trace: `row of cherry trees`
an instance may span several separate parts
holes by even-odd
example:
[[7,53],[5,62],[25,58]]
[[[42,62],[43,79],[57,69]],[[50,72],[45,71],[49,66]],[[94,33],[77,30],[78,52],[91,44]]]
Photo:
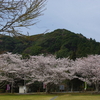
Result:
[[77,78],[88,84],[95,84],[95,85],[97,92],[99,88],[100,76],[100,55],[91,55],[87,57],[79,58],[78,58],[74,61],[67,58],[57,59],[56,58],[56,57],[52,55],[46,56],[41,55],[39,56],[30,56],[30,58],[28,59],[22,59],[22,56],[18,54],[7,53],[5,54],[1,54],[0,57],[0,82],[6,81],[12,83],[12,89],[14,83],[19,80],[24,80],[25,83],[23,84],[29,85],[35,82],[35,81],[39,81],[44,83],[47,84],[51,83],[58,84],[62,82],[63,80],[67,79],[71,80],[75,78]]
[[28,59],[22,59],[22,56],[18,54],[7,53],[5,54],[1,54],[0,57],[0,82],[5,81],[12,83],[12,87],[13,89],[13,84],[19,80],[24,80],[25,84],[24,82],[25,85],[29,85],[33,83],[35,82],[33,81],[38,81],[46,83],[44,84],[52,83],[59,84],[63,80],[67,78],[69,79],[70,78],[66,72],[66,71],[68,67],[69,65],[70,67],[70,60],[66,58],[67,59],[57,59],[53,56],[48,56],[44,57],[43,55],[37,56],[30,56],[30,58]]

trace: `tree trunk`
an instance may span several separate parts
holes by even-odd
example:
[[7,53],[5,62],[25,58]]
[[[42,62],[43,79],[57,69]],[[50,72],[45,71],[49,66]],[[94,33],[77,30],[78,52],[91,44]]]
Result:
[[71,92],[73,92],[73,82],[71,85]]
[[99,84],[96,83],[95,86],[95,91],[98,92],[99,92]]
[[11,93],[13,93],[13,83],[12,81],[11,88]]
[[84,91],[88,90],[87,89],[87,83],[85,81],[84,86]]
[[47,86],[46,84],[46,89],[45,91],[47,94],[48,90]]

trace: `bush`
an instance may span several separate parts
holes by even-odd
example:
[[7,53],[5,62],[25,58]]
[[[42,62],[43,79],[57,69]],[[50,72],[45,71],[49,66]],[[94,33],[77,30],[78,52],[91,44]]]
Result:
[[6,91],[4,89],[0,89],[0,93],[4,93]]

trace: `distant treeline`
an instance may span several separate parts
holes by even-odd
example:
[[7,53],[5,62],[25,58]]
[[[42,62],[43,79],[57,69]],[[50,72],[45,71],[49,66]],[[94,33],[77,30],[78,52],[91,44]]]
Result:
[[28,55],[37,55],[42,54],[46,55],[51,54],[56,55],[57,58],[69,57],[74,60],[79,57],[88,56],[86,55],[95,54],[100,54],[100,43],[95,41],[95,40],[91,38],[89,39],[84,36],[81,34],[76,34],[73,32],[69,31],[65,29],[57,29],[57,30],[45,34],[41,34],[29,36],[24,36],[12,37],[4,35],[0,35],[0,53],[9,52],[22,54],[24,57]]

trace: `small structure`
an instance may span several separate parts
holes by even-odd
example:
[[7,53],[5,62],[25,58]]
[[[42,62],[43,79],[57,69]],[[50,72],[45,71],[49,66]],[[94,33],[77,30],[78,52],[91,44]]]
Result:
[[59,89],[62,93],[63,92],[67,90],[67,85],[63,83],[61,84],[59,84]]
[[19,93],[27,93],[28,91],[28,87],[26,86],[19,86]]
[[59,88],[59,90],[64,91],[65,90],[65,86],[64,85],[60,85]]

